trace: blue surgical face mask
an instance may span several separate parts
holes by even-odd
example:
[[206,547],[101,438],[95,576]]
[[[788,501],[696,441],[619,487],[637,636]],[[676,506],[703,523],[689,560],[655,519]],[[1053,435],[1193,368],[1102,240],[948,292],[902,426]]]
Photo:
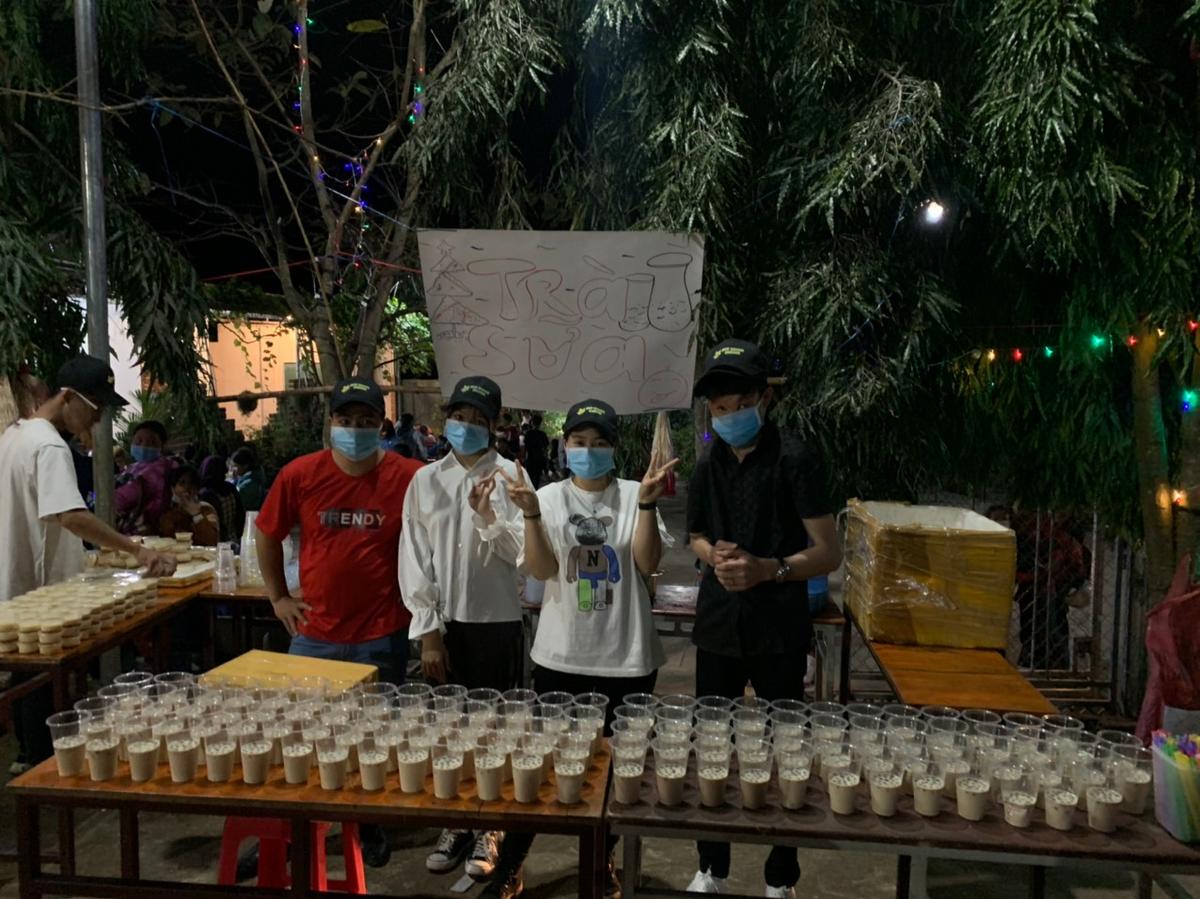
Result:
[[451,419],[446,422],[445,431],[446,438],[454,450],[463,456],[471,456],[487,448],[490,440],[490,434],[487,428],[466,422]]
[[144,446],[140,445],[133,445],[131,448],[131,455],[135,462],[151,462],[161,458],[161,450],[155,447]]
[[763,426],[763,418],[759,407],[755,405],[712,419],[713,428],[721,439],[734,448],[740,448],[753,444]]
[[363,461],[379,451],[380,443],[380,436],[377,428],[351,428],[332,426],[330,433],[332,447],[352,461]]
[[592,448],[574,447],[567,447],[566,452],[567,465],[574,475],[586,480],[598,479],[612,471],[615,466],[614,455],[614,449],[609,447],[596,447]]

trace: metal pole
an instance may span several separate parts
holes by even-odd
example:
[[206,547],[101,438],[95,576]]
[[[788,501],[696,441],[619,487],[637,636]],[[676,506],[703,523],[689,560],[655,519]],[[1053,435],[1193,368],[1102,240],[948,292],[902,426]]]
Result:
[[[80,156],[87,280],[86,286],[88,349],[90,355],[108,361],[110,354],[108,327],[105,208],[103,186],[102,123],[100,107],[97,35],[98,30],[96,0],[75,0],[75,30],[79,110]],[[110,525],[113,521],[114,474],[111,412],[107,409],[94,432],[93,468],[95,491],[95,513]]]

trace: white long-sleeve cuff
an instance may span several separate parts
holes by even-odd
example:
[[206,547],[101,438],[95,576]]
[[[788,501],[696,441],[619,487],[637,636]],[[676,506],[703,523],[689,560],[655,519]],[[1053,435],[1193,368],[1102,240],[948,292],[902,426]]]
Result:
[[472,512],[472,523],[481,539],[486,542],[490,542],[505,534],[507,530],[505,521],[498,516],[492,524],[488,525],[481,515],[476,512]]
[[438,610],[433,608],[419,608],[412,611],[412,619],[409,626],[409,639],[415,639],[434,631],[444,631],[445,629],[442,617]]

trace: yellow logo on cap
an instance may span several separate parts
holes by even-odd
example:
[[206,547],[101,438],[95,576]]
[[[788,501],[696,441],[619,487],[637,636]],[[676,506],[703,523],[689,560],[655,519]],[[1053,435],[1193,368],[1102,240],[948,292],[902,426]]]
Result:
[[576,409],[574,414],[577,416],[588,413],[604,417],[607,413],[603,409],[593,406],[584,406]]
[[470,385],[464,385],[461,389],[463,393],[475,393],[485,397],[490,397],[490,392],[482,386],[472,384]]
[[739,347],[724,347],[719,349],[714,353],[713,358],[715,360],[719,359],[726,355],[739,356],[743,355],[745,352],[745,348]]
[[110,373],[107,377],[107,382],[110,386],[115,384],[115,376]]
[[352,383],[343,385],[340,392],[344,394],[353,391],[364,392],[368,392],[372,389],[368,385],[360,383]]

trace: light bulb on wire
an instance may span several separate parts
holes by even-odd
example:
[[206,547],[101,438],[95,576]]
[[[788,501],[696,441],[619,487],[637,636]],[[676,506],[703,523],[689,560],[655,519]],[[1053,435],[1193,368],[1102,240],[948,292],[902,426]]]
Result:
[[935,226],[941,223],[945,216],[945,207],[936,200],[930,199],[924,205],[922,211],[923,220],[926,225]]

